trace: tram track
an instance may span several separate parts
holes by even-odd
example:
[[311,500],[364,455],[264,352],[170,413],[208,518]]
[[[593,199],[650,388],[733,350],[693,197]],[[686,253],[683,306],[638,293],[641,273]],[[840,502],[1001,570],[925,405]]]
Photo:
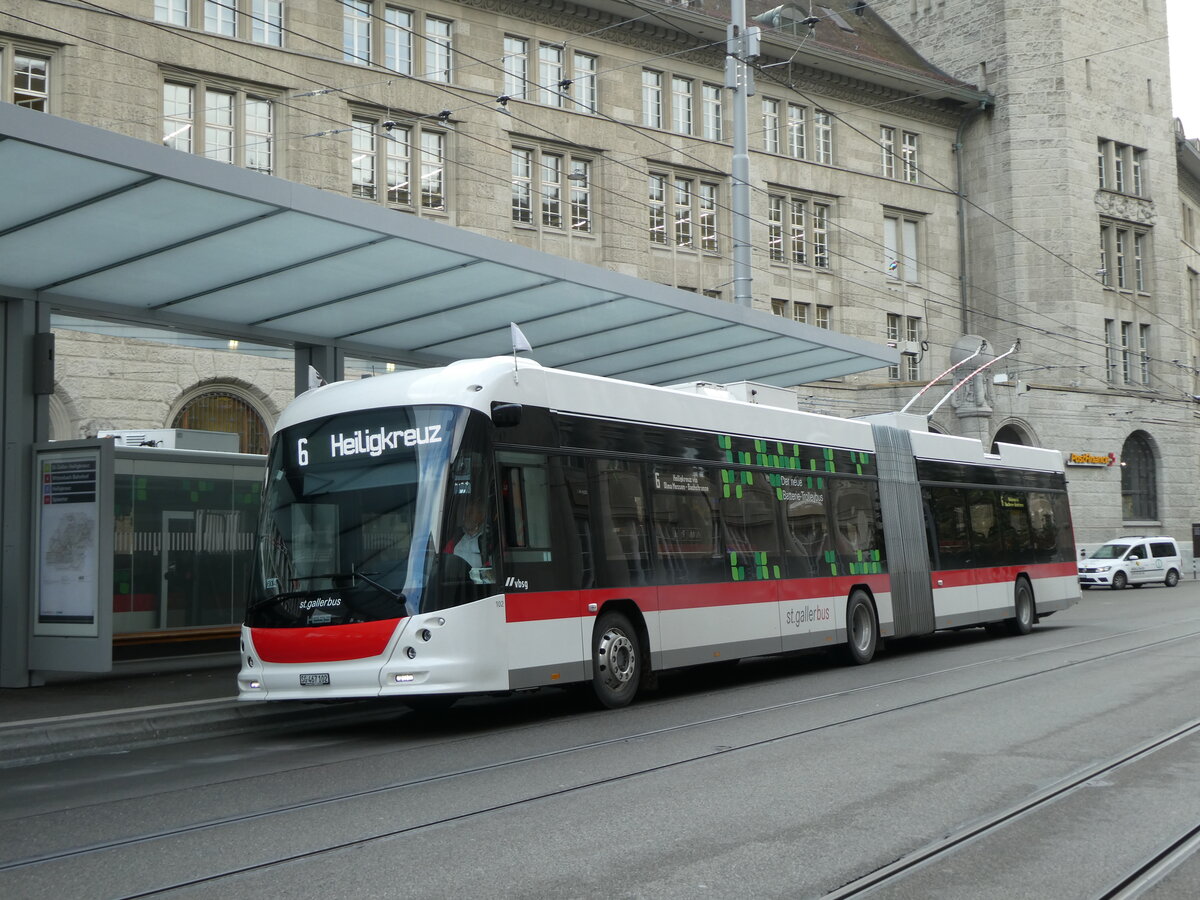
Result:
[[[1141,761],[1173,744],[1200,736],[1200,718],[1145,741],[1132,749],[1109,759],[1090,765],[1004,809],[975,821],[962,828],[822,896],[821,900],[846,900],[869,895],[897,885],[916,870],[941,862],[968,843],[981,840],[1011,826],[1126,766]],[[1200,825],[1154,854],[1119,883],[1098,896],[1098,900],[1128,900],[1162,877],[1200,847]]]
[[[346,791],[274,807],[221,817],[0,863],[0,873],[29,869],[188,836],[199,832],[264,821],[281,816],[495,772],[575,754],[591,752],[627,742],[650,739],[697,728],[843,698],[865,692],[1049,654],[1061,654],[1157,629],[1155,625],[1116,634],[880,681],[843,690],[693,720],[511,758],[352,791]],[[143,897],[221,881],[479,817],[486,816],[649,775],[879,717],[1082,666],[1175,644],[1200,636],[1198,630],[1078,659],[1070,659],[1052,666],[852,716],[839,716],[834,720],[756,740],[721,747],[621,773],[431,819],[286,856],[238,866],[124,896]],[[1009,812],[990,827],[997,827],[1015,813]],[[1200,730],[1200,720],[1188,727]],[[1080,776],[1081,783],[1097,775]]]

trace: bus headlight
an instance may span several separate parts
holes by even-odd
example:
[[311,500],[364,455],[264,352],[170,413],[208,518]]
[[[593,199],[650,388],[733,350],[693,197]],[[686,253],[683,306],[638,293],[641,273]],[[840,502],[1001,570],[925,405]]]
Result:
[[416,655],[416,649],[410,646],[406,648],[405,653],[409,659],[415,659]]

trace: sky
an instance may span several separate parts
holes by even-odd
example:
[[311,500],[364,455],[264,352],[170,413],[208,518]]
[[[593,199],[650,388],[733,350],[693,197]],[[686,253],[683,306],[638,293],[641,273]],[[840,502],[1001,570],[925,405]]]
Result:
[[1167,0],[1170,55],[1173,115],[1183,121],[1185,132],[1190,139],[1200,137],[1200,4],[1195,0]]

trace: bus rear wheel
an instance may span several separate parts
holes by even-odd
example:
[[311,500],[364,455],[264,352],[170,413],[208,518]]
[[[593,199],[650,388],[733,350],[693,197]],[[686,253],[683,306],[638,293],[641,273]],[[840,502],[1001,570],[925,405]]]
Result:
[[624,707],[632,701],[637,692],[642,676],[642,653],[638,634],[626,616],[618,612],[606,612],[599,617],[594,630],[592,653],[593,688],[597,701],[606,708],[613,709]]
[[874,607],[869,596],[862,590],[854,590],[847,603],[847,633],[846,658],[852,665],[864,665],[872,661],[877,647],[878,637],[878,626]]
[[1028,581],[1023,577],[1017,579],[1014,589],[1014,598],[1015,616],[1009,619],[1005,623],[1010,634],[1015,635],[1025,635],[1030,633],[1033,628],[1035,613],[1033,593]]

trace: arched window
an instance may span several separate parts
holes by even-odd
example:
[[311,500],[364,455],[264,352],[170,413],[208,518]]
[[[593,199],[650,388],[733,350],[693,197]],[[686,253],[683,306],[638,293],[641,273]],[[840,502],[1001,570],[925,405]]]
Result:
[[171,427],[210,431],[238,433],[239,437],[239,451],[245,453],[266,454],[269,443],[268,428],[263,418],[251,404],[241,397],[227,390],[213,390],[196,395],[187,401],[173,419]]
[[1123,446],[1121,456],[1122,517],[1126,520],[1154,520],[1158,519],[1156,461],[1153,446],[1147,434],[1141,431],[1135,431],[1128,437]]

